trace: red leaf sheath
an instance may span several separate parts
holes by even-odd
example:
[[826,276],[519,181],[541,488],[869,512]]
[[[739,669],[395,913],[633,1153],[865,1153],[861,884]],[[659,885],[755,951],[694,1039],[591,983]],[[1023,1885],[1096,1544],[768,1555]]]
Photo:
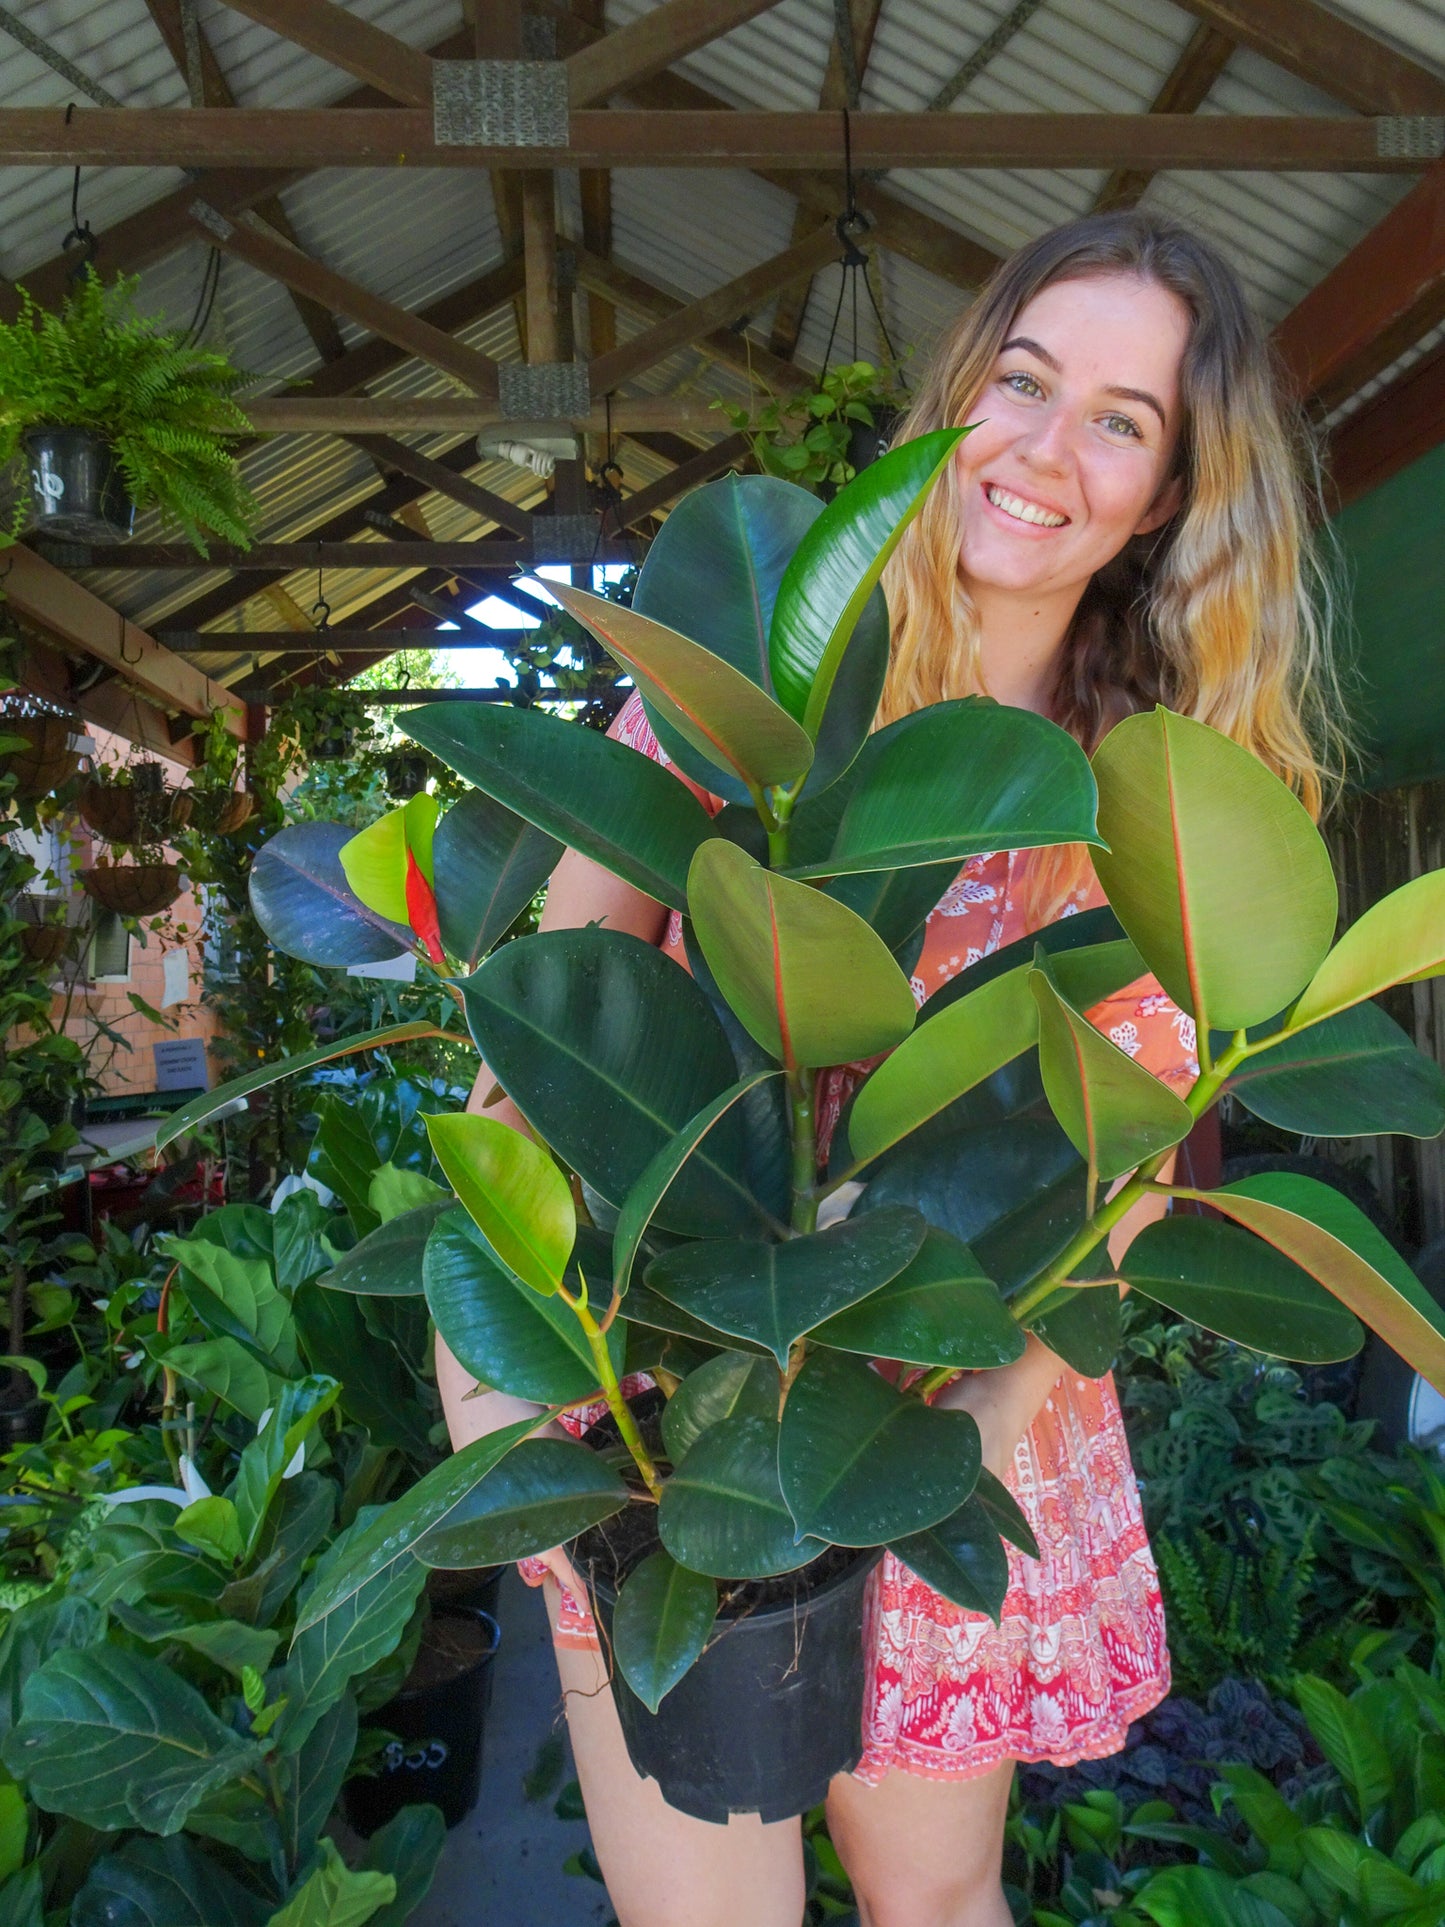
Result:
[[435,894],[421,871],[412,852],[408,850],[406,860],[406,898],[409,921],[413,930],[423,943],[431,961],[440,968],[445,968],[445,958],[441,943]]

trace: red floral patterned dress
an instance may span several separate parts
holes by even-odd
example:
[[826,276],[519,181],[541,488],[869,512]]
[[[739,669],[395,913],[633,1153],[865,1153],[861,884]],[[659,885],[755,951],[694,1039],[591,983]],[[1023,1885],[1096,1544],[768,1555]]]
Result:
[[[1163,1606],[1112,1378],[1088,1380],[1067,1369],[1017,1448],[1006,1481],[1034,1530],[1042,1556],[1036,1561],[1009,1548],[1010,1581],[999,1624],[949,1603],[888,1552],[881,1561],[864,1631],[868,1668],[860,1778],[873,1785],[894,1767],[935,1780],[972,1779],[1006,1760],[1068,1764],[1109,1754],[1123,1746],[1129,1725],[1165,1697],[1170,1679]],[[1105,901],[1093,876],[1052,906],[1052,914],[1025,919],[1031,853],[999,852],[971,857],[929,918],[912,984],[919,1003],[967,966],[1045,923]],[[1167,999],[1153,978],[1143,978],[1087,1013],[1098,1028],[1182,1094],[1197,1077],[1193,1021]],[[613,735],[660,762],[665,760],[635,695],[613,725]],[[825,1143],[858,1073],[847,1066],[820,1077],[820,1125]],[[556,1637],[564,1645],[596,1645],[588,1608],[564,1591]],[[673,913],[662,947],[682,959],[681,918]],[[599,1408],[574,1416],[570,1430],[582,1431]],[[544,1569],[528,1560],[523,1575],[537,1584]]]

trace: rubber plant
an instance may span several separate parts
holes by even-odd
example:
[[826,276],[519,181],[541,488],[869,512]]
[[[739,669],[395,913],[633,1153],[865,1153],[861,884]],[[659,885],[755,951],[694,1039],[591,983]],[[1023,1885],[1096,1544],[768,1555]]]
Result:
[[[1364,1321],[1445,1387],[1445,1317],[1376,1229],[1336,1191],[1298,1175],[1253,1176],[1208,1194],[1214,1216],[1168,1215],[1139,1234],[1116,1267],[1106,1241],[1136,1201],[1200,1195],[1163,1177],[1172,1150],[1225,1091],[1278,1124],[1317,1135],[1441,1130],[1445,1080],[1370,1000],[1392,984],[1445,972],[1445,872],[1408,883],[1334,942],[1338,898],[1324,842],[1291,790],[1220,733],[1160,708],[1121,721],[1092,758],[1046,718],[978,698],[943,702],[873,731],[889,646],[879,573],[965,431],[939,431],[892,450],[827,505],[777,478],[730,478],[686,497],[650,550],[630,611],[565,586],[555,592],[633,678],[666,753],[725,808],[712,815],[677,775],[618,743],[533,710],[439,703],[401,717],[401,728],[477,787],[437,824],[414,803],[356,840],[334,835],[324,914],[307,921],[260,860],[251,891],[275,942],[337,965],[410,941],[444,971],[489,1071],[530,1123],[531,1139],[482,1112],[428,1123],[455,1204],[403,1214],[360,1243],[329,1281],[335,1289],[425,1293],[437,1330],[479,1382],[557,1411],[605,1399],[617,1446],[603,1453],[521,1421],[467,1446],[405,1496],[311,1596],[300,1623],[321,1625],[402,1550],[436,1566],[483,1565],[545,1550],[628,1508],[645,1508],[652,1551],[621,1581],[612,1644],[622,1677],[654,1709],[712,1642],[720,1588],[887,1546],[959,1606],[998,1614],[1008,1578],[999,1535],[1031,1548],[1023,1515],[981,1462],[973,1419],[929,1402],[949,1377],[1016,1360],[1032,1329],[1082,1374],[1108,1370],[1119,1332],[1119,1282],[1247,1346],[1312,1363],[1353,1353]],[[918,1009],[908,977],[926,917],[972,853],[1086,844],[1112,907],[1071,918],[977,964]],[[516,849],[531,835],[577,849],[683,918],[691,974],[644,941],[601,925],[534,934],[485,956],[482,936]],[[1148,971],[1197,1026],[1200,1078],[1182,1099],[1087,1022],[1085,1011]],[[872,1060],[821,1169],[816,1150],[816,1072]],[[639,1419],[626,1374],[650,1370],[667,1397],[659,1431]],[[193,1105],[191,1118],[292,1067],[271,1065]],[[820,1208],[856,1195],[850,1216],[819,1228]],[[909,1366],[896,1384],[869,1367],[875,1358]]]

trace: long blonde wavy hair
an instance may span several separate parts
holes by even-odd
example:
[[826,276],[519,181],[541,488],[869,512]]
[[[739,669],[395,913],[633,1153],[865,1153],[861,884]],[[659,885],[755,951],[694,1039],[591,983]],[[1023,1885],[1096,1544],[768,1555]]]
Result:
[[[1337,785],[1344,743],[1338,695],[1327,646],[1329,588],[1310,534],[1316,470],[1303,426],[1276,376],[1268,343],[1233,273],[1214,249],[1178,224],[1139,210],[1089,216],[1046,233],[1005,261],[941,343],[897,440],[969,421],[1018,314],[1044,288],[1065,280],[1119,273],[1153,281],[1181,299],[1193,322],[1179,377],[1183,415],[1175,470],[1184,485],[1181,506],[1160,531],[1132,539],[1087,587],[1067,633],[1051,714],[1091,751],[1121,716],[1157,703],[1210,724],[1249,749],[1292,787],[1316,819]],[[931,702],[987,691],[982,677],[979,621],[961,574],[962,502],[956,467],[949,465],[891,559],[884,578],[892,625],[892,657],[877,720],[885,724]],[[1088,873],[1081,848],[1053,854],[1029,895],[1058,902],[1064,885]]]

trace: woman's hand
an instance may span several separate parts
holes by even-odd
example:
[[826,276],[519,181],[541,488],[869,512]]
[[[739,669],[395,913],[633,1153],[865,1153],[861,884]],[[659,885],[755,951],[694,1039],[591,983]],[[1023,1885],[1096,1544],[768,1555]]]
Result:
[[940,1391],[934,1403],[941,1408],[970,1412],[979,1428],[985,1467],[1001,1480],[1013,1463],[1015,1449],[1068,1367],[1031,1332],[1027,1335],[1024,1356],[1006,1367],[967,1373]]

